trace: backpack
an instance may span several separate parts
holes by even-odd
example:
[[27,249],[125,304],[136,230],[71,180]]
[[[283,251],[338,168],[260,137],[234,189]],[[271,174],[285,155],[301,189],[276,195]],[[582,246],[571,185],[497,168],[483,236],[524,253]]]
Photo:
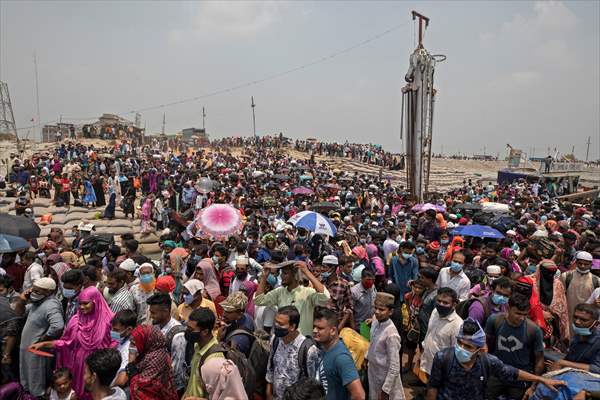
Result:
[[263,330],[258,330],[254,332],[254,339],[248,358],[249,363],[252,367],[255,374],[255,387],[254,392],[262,397],[266,397],[266,375],[269,358],[270,344],[270,335]]
[[[209,356],[216,353],[223,353],[224,357],[235,365],[238,369],[245,389],[249,399],[252,399],[255,391],[256,375],[253,369],[245,355],[235,348],[223,343],[218,343],[207,350],[205,354],[200,359],[199,366],[201,367]],[[204,386],[203,391],[206,393],[206,388]],[[252,335],[251,333],[246,331],[248,333]]]
[[491,313],[490,307],[489,303],[478,298],[471,298],[460,302],[456,307],[456,313],[464,320],[469,317],[469,310],[472,304],[477,301],[482,305],[484,312],[484,320],[485,322]]
[[[298,366],[300,371],[299,380],[303,378],[308,377],[308,369],[307,365],[308,355],[308,351],[312,346],[316,344],[313,338],[307,335],[303,341],[300,346],[298,353]],[[270,355],[270,363],[272,369],[273,367],[273,359],[281,339],[277,337],[274,337],[272,349]]]
[[[571,281],[572,281],[574,272],[570,271],[572,272],[566,274],[565,283],[565,292],[569,288]],[[594,289],[600,287],[600,278],[594,275],[592,275],[592,282]]]
[[166,333],[165,337],[166,349],[169,354],[171,354],[172,350],[172,346],[174,337],[178,334],[186,331],[186,327],[182,324],[178,324],[174,326]]

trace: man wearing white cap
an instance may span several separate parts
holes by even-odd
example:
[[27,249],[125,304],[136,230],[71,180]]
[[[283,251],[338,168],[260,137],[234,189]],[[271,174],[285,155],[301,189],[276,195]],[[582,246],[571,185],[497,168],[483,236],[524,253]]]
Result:
[[237,256],[235,260],[235,278],[233,279],[229,288],[229,295],[230,295],[240,290],[241,285],[242,286],[243,282],[251,280],[251,278],[248,272],[249,259],[245,256]]
[[354,304],[352,296],[350,283],[338,275],[338,258],[334,255],[327,255],[322,258],[321,266],[317,266],[316,272],[320,272],[320,279],[330,293],[330,299],[327,306],[338,314],[339,323],[337,327],[341,330],[352,315],[354,311]]
[[571,271],[564,272],[560,278],[565,288],[569,315],[569,320],[572,322],[573,315],[576,305],[580,303],[585,303],[596,288],[600,287],[600,279],[591,273],[591,269],[593,258],[590,253],[583,251],[579,251],[576,255],[576,269]]
[[16,306],[16,311],[22,314],[25,310],[25,302],[31,303],[27,306],[27,318],[21,335],[20,352],[20,382],[27,391],[38,397],[44,396],[46,388],[46,379],[51,367],[51,359],[33,354],[26,350],[33,344],[42,341],[58,339],[62,334],[64,323],[61,305],[57,298],[53,295],[56,289],[56,283],[52,278],[44,277],[35,281],[31,289],[25,291],[21,294]]

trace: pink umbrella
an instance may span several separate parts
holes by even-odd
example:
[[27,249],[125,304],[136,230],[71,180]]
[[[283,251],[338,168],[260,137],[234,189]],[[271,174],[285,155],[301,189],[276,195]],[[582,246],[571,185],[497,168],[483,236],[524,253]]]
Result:
[[292,190],[292,194],[295,195],[310,195],[314,194],[314,191],[310,189],[303,186],[301,186]]
[[228,204],[214,204],[200,210],[193,224],[196,228],[195,237],[211,237],[217,239],[226,239],[241,232],[244,222],[239,210]]

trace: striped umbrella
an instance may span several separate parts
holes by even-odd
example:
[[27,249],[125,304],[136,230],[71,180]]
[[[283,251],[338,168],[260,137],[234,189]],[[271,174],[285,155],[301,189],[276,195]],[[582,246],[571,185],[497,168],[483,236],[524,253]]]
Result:
[[303,211],[297,214],[296,214],[289,219],[288,222],[298,228],[303,228],[316,234],[323,234],[334,237],[336,234],[337,229],[331,220],[323,215],[313,211]]

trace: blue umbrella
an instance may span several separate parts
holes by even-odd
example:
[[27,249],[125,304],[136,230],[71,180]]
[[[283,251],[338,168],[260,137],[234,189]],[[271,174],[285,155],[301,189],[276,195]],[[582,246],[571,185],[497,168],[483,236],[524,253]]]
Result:
[[333,237],[336,235],[336,227],[330,219],[314,211],[303,211],[291,217],[288,221],[297,228],[303,228],[317,234],[324,234]]
[[470,236],[474,237],[496,239],[500,239],[504,238],[504,235],[496,229],[488,226],[480,225],[467,225],[465,226],[459,226],[453,229],[453,234],[458,234],[462,236]]
[[26,250],[30,248],[30,243],[24,239],[20,237],[11,235],[4,234],[0,234],[0,253],[9,253],[16,252],[22,250]]

